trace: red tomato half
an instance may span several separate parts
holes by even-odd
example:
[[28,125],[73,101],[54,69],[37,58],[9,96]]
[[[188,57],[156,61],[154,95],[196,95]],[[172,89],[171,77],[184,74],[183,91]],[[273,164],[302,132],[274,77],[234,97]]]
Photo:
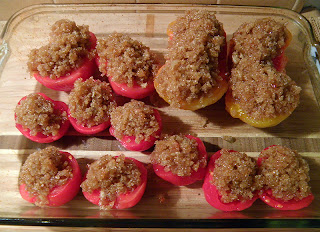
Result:
[[256,195],[250,200],[243,201],[239,200],[232,202],[228,203],[224,203],[221,201],[221,197],[217,188],[212,183],[212,173],[214,169],[215,165],[215,161],[221,156],[220,150],[211,157],[208,167],[206,175],[203,186],[203,189],[205,197],[208,203],[217,209],[224,211],[241,211],[250,207],[258,197],[258,195]]
[[[125,83],[120,83],[113,81],[112,82],[112,77],[107,75],[108,77],[109,82],[114,92],[118,94],[119,95],[133,99],[141,99],[146,97],[150,95],[154,92],[155,88],[154,87],[153,79],[148,82],[147,83],[146,87],[142,87],[136,83],[134,83],[132,87],[129,86]],[[100,63],[99,61],[99,57],[97,55],[96,59],[96,63],[98,67]]]
[[73,118],[70,113],[70,111],[68,111],[68,118],[70,122],[74,128],[74,129],[80,133],[90,135],[98,133],[103,131],[109,127],[110,125],[110,118],[109,120],[105,122],[95,126],[89,127],[84,126],[78,123],[77,119]]
[[[113,209],[124,209],[132,207],[136,205],[141,199],[145,191],[146,186],[147,182],[147,171],[143,164],[134,158],[126,157],[126,159],[130,159],[131,160],[136,164],[139,169],[141,173],[141,182],[139,186],[138,186],[132,191],[122,194],[118,195],[116,199],[114,204]],[[84,195],[87,200],[96,205],[99,205],[100,197],[100,190],[96,190],[91,193],[87,192],[83,192]]]
[[[95,63],[94,59],[91,59],[85,58],[82,65],[77,69],[72,71],[64,76],[60,77],[56,79],[51,79],[50,77],[46,76],[47,77],[40,76],[37,72],[33,73],[33,75],[38,82],[51,89],[59,91],[70,91],[73,87],[74,83],[77,79],[81,78],[85,80],[92,76],[95,70]],[[91,37],[90,38],[91,45],[90,50],[94,49],[96,45],[97,40],[94,34],[90,32]]]
[[[69,153],[60,151],[60,153],[64,155],[69,164],[71,165],[72,169],[73,176],[65,185],[59,186],[53,188],[48,195],[48,200],[49,202],[47,206],[60,206],[72,200],[77,194],[80,188],[81,180],[81,173],[77,160]],[[24,199],[32,203],[36,203],[36,197],[34,196],[30,196],[29,192],[26,189],[26,185],[22,183],[19,187],[20,193],[23,199]]]
[[[133,151],[144,151],[152,147],[157,139],[157,137],[161,134],[162,128],[162,122],[160,114],[158,111],[159,110],[154,109],[154,113],[155,117],[159,124],[159,128],[154,134],[154,135],[149,137],[149,139],[145,140],[143,140],[138,143],[135,142],[135,136],[132,136],[124,135],[121,140],[117,138],[116,139],[127,149]],[[110,134],[113,136],[114,136],[114,131],[115,131],[114,127],[111,126],[109,129]]]
[[[202,180],[205,176],[206,171],[206,167],[201,167],[196,171],[193,170],[190,176],[179,176],[169,171],[165,171],[165,167],[159,164],[153,164],[153,168],[156,175],[165,180],[175,185],[179,186],[183,186],[191,184],[199,180]],[[204,158],[207,159],[207,154],[206,149],[201,139],[190,135],[185,136],[191,140],[196,140],[197,144],[198,144],[198,148],[200,159]]]
[[[306,197],[300,200],[298,200],[292,199],[288,201],[284,201],[278,198],[273,197],[271,189],[267,189],[259,196],[261,200],[270,206],[277,209],[282,210],[296,210],[304,208],[310,205],[314,199],[314,197],[312,193]],[[266,157],[262,158],[263,157],[259,157],[257,161],[257,165],[261,167],[263,160],[267,159]],[[271,147],[276,146],[275,144],[264,149],[265,150],[269,149]]]
[[[16,127],[24,136],[33,141],[40,143],[50,143],[59,139],[65,135],[69,128],[70,123],[68,119],[61,124],[58,134],[54,136],[48,136],[43,134],[39,132],[36,136],[30,135],[30,129],[24,129],[22,125],[16,123]],[[58,111],[63,112],[63,111],[68,112],[68,106],[63,102],[59,101],[55,101],[45,95],[46,94],[41,93],[37,93],[42,96],[47,100],[51,101],[54,105],[54,109]],[[20,102],[26,98],[26,96],[25,96],[17,103],[20,104]]]

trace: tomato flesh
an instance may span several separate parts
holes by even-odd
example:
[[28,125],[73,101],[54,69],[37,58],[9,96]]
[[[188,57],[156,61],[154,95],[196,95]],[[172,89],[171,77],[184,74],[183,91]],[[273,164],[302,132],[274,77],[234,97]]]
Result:
[[[24,136],[33,141],[40,143],[50,143],[55,141],[58,140],[65,135],[69,128],[70,124],[69,120],[65,120],[60,126],[59,132],[56,134],[58,135],[50,136],[45,135],[39,131],[35,136],[30,134],[30,129],[24,129],[22,125],[17,123],[16,122],[16,127]],[[54,105],[54,110],[56,110],[62,112],[68,112],[68,106],[63,102],[59,101],[55,101],[45,95],[46,94],[40,93],[36,93],[42,96],[47,100],[51,101]],[[24,96],[18,103],[18,104],[27,97],[28,96]]]
[[215,161],[222,155],[220,151],[218,151],[212,156],[208,165],[207,171],[203,186],[203,189],[205,197],[208,203],[217,209],[224,211],[240,211],[244,210],[248,208],[255,202],[258,197],[257,193],[252,199],[244,201],[238,200],[233,202],[227,203],[223,203],[221,200],[221,195],[220,195],[218,190],[212,182],[213,178],[212,173],[215,167]]
[[[40,76],[38,72],[34,72],[33,75],[38,82],[39,82],[48,88],[59,91],[64,91],[68,92],[72,90],[74,85],[74,83],[77,79],[82,78],[82,80],[86,80],[92,76],[95,70],[95,63],[94,59],[85,58],[82,65],[77,69],[72,71],[64,76],[59,77],[56,79],[52,79],[48,76],[42,77],[44,76]],[[90,38],[91,45],[90,50],[94,49],[96,45],[96,40],[97,42],[96,36],[92,33],[90,32],[91,37]]]
[[[197,171],[193,170],[190,176],[179,176],[175,174],[170,171],[165,171],[165,167],[159,164],[153,164],[153,168],[156,175],[165,180],[175,185],[179,186],[183,186],[191,184],[199,180],[202,180],[205,176],[206,171],[206,167],[199,167]],[[191,140],[196,140],[197,144],[198,144],[199,158],[200,159],[204,158],[207,159],[207,154],[206,149],[202,141],[198,138],[190,135],[185,136]]]
[[113,126],[111,124],[111,127],[109,129],[110,134],[116,138],[126,149],[133,151],[144,151],[152,147],[157,139],[157,137],[161,134],[162,128],[162,122],[160,114],[158,110],[154,109],[154,114],[157,121],[159,125],[159,129],[152,135],[147,139],[145,139],[141,141],[138,143],[135,142],[135,136],[131,136],[125,135],[122,136],[122,139],[118,139],[118,138],[114,136],[115,132],[115,130]]
[[[70,201],[76,196],[79,191],[81,182],[81,173],[80,168],[76,159],[69,153],[60,151],[60,153],[64,155],[67,162],[71,165],[73,174],[72,178],[68,180],[68,181],[65,185],[54,187],[50,192],[47,197],[49,202],[46,206],[60,206]],[[26,185],[22,183],[19,187],[20,193],[23,199],[27,200],[31,203],[35,203],[37,198],[34,196],[30,195],[28,191],[26,189]]]
[[[146,186],[147,182],[147,171],[143,164],[134,158],[126,157],[126,159],[130,159],[131,160],[136,164],[139,169],[141,173],[141,181],[140,185],[133,189],[133,190],[126,193],[120,194],[118,195],[112,208],[115,209],[123,209],[130,208],[136,205],[141,199],[145,191]],[[92,203],[96,205],[99,205],[100,197],[100,190],[95,190],[91,193],[82,191],[86,199]]]

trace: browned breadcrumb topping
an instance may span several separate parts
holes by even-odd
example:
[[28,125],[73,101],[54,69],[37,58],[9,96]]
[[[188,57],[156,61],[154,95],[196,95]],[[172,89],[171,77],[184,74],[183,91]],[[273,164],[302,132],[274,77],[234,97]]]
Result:
[[155,148],[150,156],[152,164],[159,164],[164,166],[166,172],[171,172],[179,176],[190,176],[193,171],[198,171],[198,169],[206,166],[207,160],[203,157],[198,157],[200,156],[196,140],[187,138],[185,135],[174,135],[170,136],[166,136],[162,139],[155,142]]
[[35,196],[36,200],[35,204],[38,206],[44,206],[49,203],[47,197],[51,189],[58,186],[61,186],[67,183],[67,181],[73,177],[72,168],[64,155],[59,152],[58,148],[53,146],[49,146],[49,147],[33,153],[29,155],[22,167],[20,172],[19,179],[19,184],[26,184],[26,189],[31,196]]
[[100,199],[99,204],[101,209],[111,209],[115,203],[116,197],[122,194],[132,190],[136,187],[140,185],[141,181],[141,173],[139,169],[133,161],[125,158],[126,157],[122,154],[117,157],[112,157],[111,155],[107,155],[103,156],[91,164],[88,171],[86,176],[86,180],[81,184],[83,191],[91,193],[95,190],[100,190]]
[[218,21],[213,13],[203,10],[186,11],[186,14],[180,17],[173,23],[169,29],[173,32],[173,37],[169,42],[168,53],[166,57],[166,62],[157,77],[159,85],[157,90],[161,96],[165,96],[173,107],[179,107],[182,102],[190,102],[195,99],[200,99],[206,95],[209,91],[217,85],[216,82],[221,79],[218,68],[218,57],[222,48],[225,44],[225,35],[222,24]]
[[300,96],[299,96],[301,89],[291,78],[284,73],[278,72],[273,66],[262,64],[258,61],[253,60],[249,58],[243,58],[232,71],[230,81],[230,87],[232,91],[232,96],[241,107],[242,110],[248,115],[256,119],[271,118],[292,112],[298,105]]
[[90,33],[87,25],[77,26],[75,22],[66,19],[62,19],[54,23],[51,29],[50,40],[48,44],[37,49],[32,50],[29,55],[28,68],[30,72],[38,72],[42,76],[49,76],[52,80],[68,74],[72,70],[78,68],[86,57],[90,58],[94,57],[89,50],[91,45],[90,40]]
[[74,89],[70,92],[69,99],[69,107],[72,118],[73,117],[82,125],[89,127],[95,126],[105,122],[109,120],[111,111],[115,109],[116,105],[113,95],[112,90],[108,83],[98,80],[94,80],[92,77],[83,82],[81,78],[77,80],[74,85]]
[[233,34],[232,43],[234,43],[234,50],[232,54],[232,60],[234,65],[239,63],[242,58],[249,56],[255,60],[266,61],[270,60],[278,55],[285,44],[287,38],[286,29],[283,24],[269,18],[264,18],[251,23],[245,23],[241,25],[237,31]]
[[155,116],[154,112],[154,108],[148,105],[143,102],[135,100],[131,100],[131,101],[127,103],[122,106],[118,106],[116,109],[111,112],[111,124],[115,131],[114,130],[115,137],[121,140],[125,136],[135,136],[135,142],[139,143],[143,140],[149,140],[151,136],[156,136],[155,132],[159,130],[160,126]]
[[212,174],[212,182],[216,187],[221,197],[221,201],[224,203],[228,203],[239,200],[244,201],[252,199],[254,196],[254,191],[261,189],[261,185],[259,180],[261,176],[256,175],[258,170],[256,162],[253,158],[248,156],[244,153],[236,152],[231,152],[225,149],[221,149],[221,156],[215,161],[215,165]]
[[306,197],[311,193],[311,189],[308,183],[310,179],[309,174],[309,167],[307,162],[295,151],[283,146],[278,145],[270,147],[262,152],[259,157],[263,159],[262,163],[260,167],[260,173],[262,177],[261,181],[267,189],[271,189],[273,197],[288,201],[292,199],[300,200]]
[[97,53],[99,57],[99,69],[103,74],[112,78],[112,81],[119,83],[124,83],[131,87],[135,84],[137,84],[144,88],[147,86],[147,82],[152,81],[159,68],[154,54],[149,50],[151,49],[138,41],[133,39],[126,35],[115,32],[105,39],[98,39],[97,46]]
[[37,133],[41,133],[47,136],[53,136],[57,135],[60,129],[62,124],[67,120],[67,112],[63,111],[63,112],[54,109],[54,105],[51,101],[47,100],[42,96],[38,94],[34,93],[30,94],[16,106],[15,110],[16,120],[15,118],[17,124],[21,124],[25,130],[30,129],[30,135],[33,136],[37,135]]

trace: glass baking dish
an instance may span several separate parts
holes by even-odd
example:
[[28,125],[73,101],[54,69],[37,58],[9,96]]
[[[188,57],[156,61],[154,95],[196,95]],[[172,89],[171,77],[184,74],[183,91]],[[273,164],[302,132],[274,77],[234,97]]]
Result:
[[[293,11],[277,8],[247,7],[208,5],[140,4],[86,4],[82,5],[37,5],[23,9],[10,18],[1,36],[0,59],[0,187],[1,196],[0,211],[0,225],[35,225],[96,227],[191,228],[249,228],[290,227],[295,228],[320,226],[320,184],[320,115],[319,106],[320,94],[318,48],[307,20]],[[43,86],[30,76],[26,68],[27,56],[31,49],[39,47],[47,43],[50,26],[57,20],[64,18],[74,20],[78,24],[87,24],[92,32],[99,37],[104,37],[115,31],[125,33],[147,45],[161,57],[166,53],[167,41],[166,31],[168,24],[189,9],[195,8],[215,11],[217,18],[224,24],[228,40],[241,23],[265,17],[270,17],[286,24],[293,36],[291,43],[286,52],[288,57],[287,74],[302,87],[301,103],[291,116],[279,125],[271,128],[260,129],[249,126],[237,119],[233,119],[225,110],[223,100],[213,105],[194,112],[174,109],[167,106],[158,107],[164,121],[164,133],[192,133],[202,138],[210,155],[221,148],[233,149],[256,157],[265,147],[275,144],[284,145],[296,150],[308,160],[310,166],[311,186],[316,199],[309,207],[296,211],[279,211],[267,206],[260,201],[256,201],[252,207],[242,212],[222,212],[211,207],[204,198],[201,181],[186,187],[177,187],[163,181],[151,173],[145,194],[139,204],[129,210],[120,210],[100,211],[97,206],[90,204],[80,192],[73,201],[59,208],[39,208],[23,200],[19,194],[17,181],[21,165],[29,154],[48,145],[35,143],[23,137],[15,127],[13,115],[16,104],[23,96],[35,92],[42,92],[54,99],[67,102],[67,93],[53,91]],[[148,153],[126,151],[106,132],[91,137],[78,134],[74,130],[70,130],[67,135],[53,144],[62,150],[70,152],[76,157],[84,171],[87,163],[104,154],[117,155],[121,153],[136,158],[145,163],[149,163]]]

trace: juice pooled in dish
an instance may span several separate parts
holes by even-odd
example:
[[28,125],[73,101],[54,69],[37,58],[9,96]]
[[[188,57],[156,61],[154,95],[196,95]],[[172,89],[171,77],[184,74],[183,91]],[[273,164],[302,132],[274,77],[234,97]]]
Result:
[[310,179],[309,174],[309,167],[307,162],[295,151],[283,146],[275,145],[267,148],[259,154],[258,163],[264,192],[260,195],[260,199],[270,206],[280,210],[297,210],[306,207],[311,204],[314,198],[309,183]]
[[231,150],[222,149],[212,156],[208,165],[207,173],[204,181],[203,188],[204,194],[207,202],[217,209],[225,211],[241,211],[250,207],[258,197],[259,190],[261,189],[260,178],[258,174],[258,167],[255,160],[251,157],[247,156],[246,154]]
[[182,186],[191,184],[195,182],[204,178],[206,171],[207,159],[207,155],[205,147],[203,143],[199,138],[189,135],[174,135],[170,136],[166,136],[162,139],[157,141],[156,142],[155,148],[151,155],[151,160],[155,173],[161,178],[175,185]]
[[231,41],[231,54],[230,59],[232,68],[229,83],[229,89],[225,97],[226,109],[232,117],[240,119],[246,123],[255,127],[263,128],[277,125],[284,120],[295,110],[299,103],[301,89],[285,72],[286,57],[284,55],[284,51],[291,39],[291,35],[283,25],[271,19],[262,19],[255,22],[244,24],[235,32]]
[[114,157],[110,155],[105,155],[90,165],[84,181],[82,182],[81,186],[84,196],[92,203],[100,206],[100,208],[105,210],[110,209],[123,209],[132,207],[138,203],[142,197],[146,188],[147,178],[147,171],[143,164],[137,160],[132,158],[126,157],[122,155]]
[[102,131],[109,127],[110,123],[110,116],[111,112],[115,109],[117,105],[114,99],[112,90],[108,83],[97,80],[92,79],[94,78],[90,78],[82,82],[82,79],[77,80],[74,85],[74,89],[70,92],[69,99],[69,119],[74,128],[79,132],[85,134],[94,134]]
[[67,116],[68,106],[63,102],[59,101],[55,101],[48,97],[42,93],[34,93],[26,96],[21,99],[18,103],[15,109],[15,120],[17,129],[25,136],[31,140],[36,142],[43,143],[49,143],[57,140],[64,136],[67,131],[68,131],[70,123]]
[[96,38],[94,34],[89,31],[88,26],[79,26],[74,22],[66,19],[62,19],[53,24],[51,29],[50,40],[48,44],[37,49],[32,50],[29,55],[28,67],[31,74],[42,84],[51,89],[61,91],[70,91],[73,87],[74,82],[79,78],[86,79],[92,76],[95,69],[94,54],[94,49],[96,45]]
[[147,105],[143,102],[135,100],[131,100],[131,101],[122,106],[118,106],[111,114],[111,126],[109,130],[111,135],[113,135],[123,146],[129,150],[136,151],[144,151],[152,147],[161,134],[162,126],[161,116],[157,110],[151,106]]
[[80,188],[81,180],[81,172],[78,164],[75,158],[69,153],[60,151],[55,147],[51,146],[29,155],[21,169],[19,177],[19,187],[21,196],[26,200],[40,207],[49,206],[60,206],[72,200],[77,194]]
[[138,41],[133,39],[126,35],[115,32],[105,39],[99,39],[97,45],[97,56],[96,60],[99,67],[100,72],[104,75],[108,77],[111,86],[116,93],[123,96],[134,99],[141,99],[152,94],[154,91],[154,85],[153,83],[154,77],[159,68],[155,55],[149,50],[151,49]]
[[214,13],[202,10],[187,11],[185,15],[180,17],[169,25],[168,30],[169,39],[168,52],[164,66],[161,67],[155,79],[155,87],[158,94],[162,98],[172,106],[176,108],[191,110],[196,110],[217,102],[225,93],[227,89],[226,72],[227,49],[226,42],[226,34],[221,23],[216,18]]

